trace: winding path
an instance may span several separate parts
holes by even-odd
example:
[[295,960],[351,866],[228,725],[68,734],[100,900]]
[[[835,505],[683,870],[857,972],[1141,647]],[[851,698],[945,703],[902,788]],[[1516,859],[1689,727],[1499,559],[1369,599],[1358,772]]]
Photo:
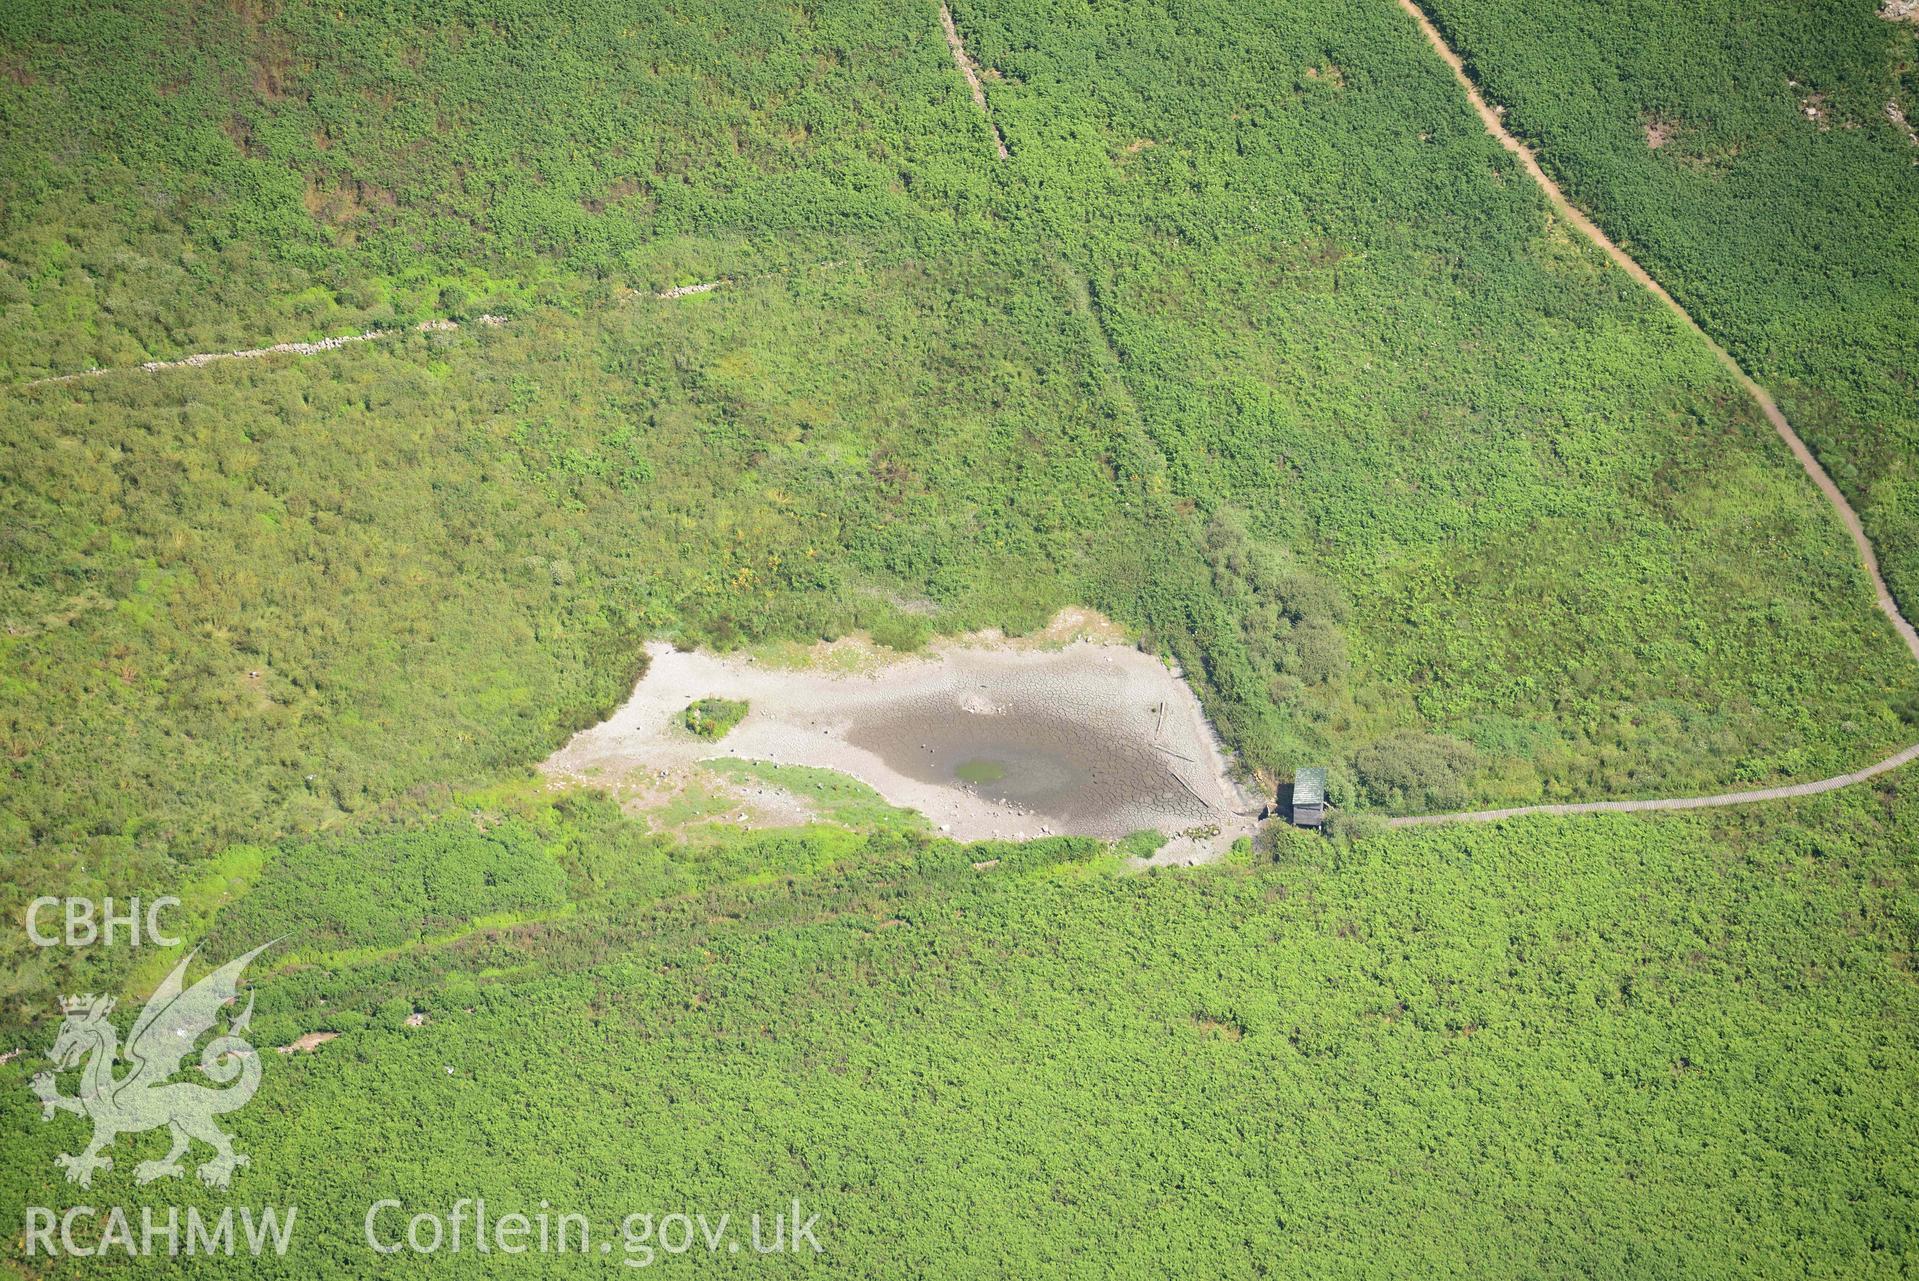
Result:
[[1011,159],[1002,134],[992,117],[978,69],[966,49],[948,5],[942,2],[939,9],[939,14],[952,58],[968,84],[973,102],[985,120],[994,140],[999,160]]
[[[1737,363],[1650,274],[1572,203],[1541,167],[1534,152],[1506,129],[1499,113],[1487,103],[1457,55],[1416,0],[1396,0],[1400,7],[1416,21],[1433,48],[1447,64],[1486,129],[1516,158],[1543,191],[1554,211],[1593,242],[1618,266],[1652,294],[1701,340],[1748,394],[1841,519],[1868,573],[1880,611],[1887,617],[1915,660],[1919,662],[1919,632],[1901,613],[1882,576],[1875,551],[1854,509],[1782,413],[1773,398]],[[1569,814],[1695,809],[1784,799],[1835,790],[1890,771],[1919,757],[1919,743],[1883,760],[1851,773],[1817,781],[1749,791],[1697,797],[1539,805],[1495,810],[1391,818],[1390,825],[1397,827],[1456,822],[1484,822],[1531,814]]]
[[1608,812],[1640,812],[1707,808],[1779,800],[1816,794],[1849,786],[1895,769],[1919,758],[1919,744],[1915,744],[1888,758],[1848,774],[1820,780],[1742,792],[1690,797],[1539,805],[1448,814],[1392,817],[1390,826],[1404,827],[1459,822],[1490,822],[1519,816],[1538,814],[1565,815]]
[[[313,355],[336,350],[351,344],[380,341],[408,331],[400,328],[383,328],[307,342],[286,342],[258,348],[192,354],[178,359],[148,361],[136,366],[99,367],[75,373],[37,378],[16,385],[22,387],[55,385],[122,372],[136,371],[151,374],[181,368],[197,368],[221,361],[255,359],[276,355]],[[461,322],[444,319],[436,319],[418,323],[411,330],[426,333],[451,331],[461,327]],[[472,320],[475,325],[497,326],[504,324],[505,318],[484,313]]]
[[[407,332],[442,332],[460,329],[463,322],[447,319],[432,319],[407,328],[381,328],[305,342],[287,342],[249,349],[197,353],[172,360],[152,360],[137,365],[97,367],[73,373],[47,376],[7,385],[11,388],[27,388],[68,383],[119,373],[136,372],[151,374],[184,368],[198,368],[217,362],[260,358],[278,355],[309,356],[337,350],[352,344],[380,341]],[[666,301],[708,293],[751,278],[724,277],[710,281],[673,287],[652,293],[653,299]],[[496,327],[508,324],[508,317],[483,313],[463,323]],[[808,268],[829,268],[843,265],[847,260],[838,259],[804,265]],[[800,268],[786,268],[764,274],[777,275]]]
[[[1465,70],[1463,63],[1415,0],[1396,0],[1447,64],[1486,129],[1522,166],[1544,193],[1554,211],[1600,248],[1608,258],[1658,299],[1682,324],[1702,341],[1752,399],[1837,514],[1851,538],[1872,584],[1878,605],[1915,659],[1919,662],[1919,631],[1902,615],[1883,578],[1874,549],[1854,509],[1787,420],[1769,393],[1638,263],[1571,202],[1540,165],[1533,151],[1509,132]],[[1883,760],[1850,773],[1816,781],[1706,796],[1537,805],[1481,811],[1393,817],[1390,826],[1403,827],[1459,822],[1488,822],[1532,814],[1570,815],[1606,812],[1643,812],[1731,806],[1812,795],[1856,784],[1919,759],[1918,743]],[[280,354],[311,355],[356,343],[381,340],[404,331],[385,329],[303,343],[284,343],[255,349],[197,354],[173,361],[152,361],[132,368],[144,373]],[[994,138],[1000,159],[1010,156],[988,106],[978,72],[964,46],[948,5],[941,3],[939,14],[950,52]],[[709,292],[729,282],[718,280],[664,290],[653,296],[662,300]],[[94,369],[15,384],[22,387],[64,383],[119,371]],[[415,326],[422,331],[457,329],[457,322],[437,320]],[[477,324],[499,325],[502,317],[477,316]]]

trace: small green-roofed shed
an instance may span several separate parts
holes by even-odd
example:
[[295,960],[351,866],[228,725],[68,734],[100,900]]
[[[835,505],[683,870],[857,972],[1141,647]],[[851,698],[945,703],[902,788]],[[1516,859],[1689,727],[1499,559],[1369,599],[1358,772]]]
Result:
[[1320,826],[1324,820],[1325,798],[1328,771],[1326,767],[1303,767],[1296,770],[1292,795],[1292,821],[1299,826]]

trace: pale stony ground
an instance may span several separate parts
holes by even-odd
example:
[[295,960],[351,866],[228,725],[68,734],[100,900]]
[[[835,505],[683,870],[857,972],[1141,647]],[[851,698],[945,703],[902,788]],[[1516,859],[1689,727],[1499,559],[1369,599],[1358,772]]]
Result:
[[[1012,643],[988,633],[945,644],[922,655],[900,656],[857,640],[761,655],[680,652],[663,643],[649,646],[649,668],[628,701],[604,723],[579,733],[544,764],[549,775],[606,785],[652,808],[697,779],[708,793],[723,789],[699,763],[726,757],[835,770],[869,785],[890,804],[924,813],[935,830],[959,840],[1028,839],[1059,833],[1113,839],[1148,828],[1175,838],[1149,861],[1159,864],[1206,861],[1252,830],[1257,806],[1243,796],[1189,686],[1160,660],[1116,641],[1063,638],[1111,635],[1110,624],[1074,610],[1036,637]],[[1054,736],[1116,745],[1100,758],[1105,777],[1050,813],[994,799],[957,780],[916,776],[901,764],[926,745],[899,739],[917,725],[933,740],[941,730],[992,735],[996,724],[1043,725]],[[753,783],[731,786],[741,805],[723,818],[773,827],[810,818],[803,800]],[[747,718],[716,743],[684,730],[680,715],[694,700],[714,696],[747,700]]]

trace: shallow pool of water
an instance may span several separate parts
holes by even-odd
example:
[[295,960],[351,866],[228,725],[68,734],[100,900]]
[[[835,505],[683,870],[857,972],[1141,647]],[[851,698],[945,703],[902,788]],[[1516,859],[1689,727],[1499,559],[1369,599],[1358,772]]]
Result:
[[1100,828],[1120,812],[1141,807],[1203,820],[1209,811],[1181,782],[1173,768],[1183,763],[1135,735],[1115,733],[1084,717],[1034,710],[976,714],[956,709],[948,699],[928,699],[854,718],[846,741],[879,757],[890,768],[921,782],[963,787],[998,803],[1009,804],[1075,829]]
[[1006,762],[986,759],[974,759],[961,763],[954,772],[959,781],[974,784],[988,784],[1000,782],[1005,777],[1007,770]]
[[[628,701],[606,722],[574,737],[548,764],[555,772],[627,786],[649,802],[710,757],[725,757],[839,771],[872,786],[889,804],[920,811],[941,832],[962,840],[1007,839],[1052,832],[1115,839],[1148,827],[1173,836],[1195,827],[1218,828],[1214,851],[1247,829],[1245,800],[1234,787],[1191,690],[1158,660],[1127,646],[1079,643],[1048,649],[956,645],[913,658],[836,670],[827,656],[800,668],[757,662],[754,657],[684,652],[659,642],[648,649],[649,667]],[[752,711],[717,744],[685,732],[685,706],[703,696],[744,699]],[[796,821],[786,806],[779,821]]]

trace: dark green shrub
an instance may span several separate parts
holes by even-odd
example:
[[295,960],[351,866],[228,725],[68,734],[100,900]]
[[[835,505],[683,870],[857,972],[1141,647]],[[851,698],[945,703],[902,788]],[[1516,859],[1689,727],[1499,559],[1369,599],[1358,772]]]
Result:
[[869,630],[875,643],[902,652],[914,652],[924,647],[931,635],[931,626],[925,618],[897,613],[876,623]]
[[1441,810],[1464,805],[1468,796],[1466,785],[1474,770],[1477,755],[1468,744],[1435,735],[1411,733],[1387,738],[1358,749],[1353,758],[1356,792],[1361,802],[1376,808],[1407,811]]
[[681,717],[686,728],[695,735],[708,740],[716,740],[724,736],[746,715],[749,706],[746,701],[717,698],[704,698],[690,705]]
[[1336,811],[1330,815],[1327,826],[1329,834],[1339,841],[1349,843],[1373,839],[1384,835],[1389,829],[1387,820],[1383,815],[1363,812]]

